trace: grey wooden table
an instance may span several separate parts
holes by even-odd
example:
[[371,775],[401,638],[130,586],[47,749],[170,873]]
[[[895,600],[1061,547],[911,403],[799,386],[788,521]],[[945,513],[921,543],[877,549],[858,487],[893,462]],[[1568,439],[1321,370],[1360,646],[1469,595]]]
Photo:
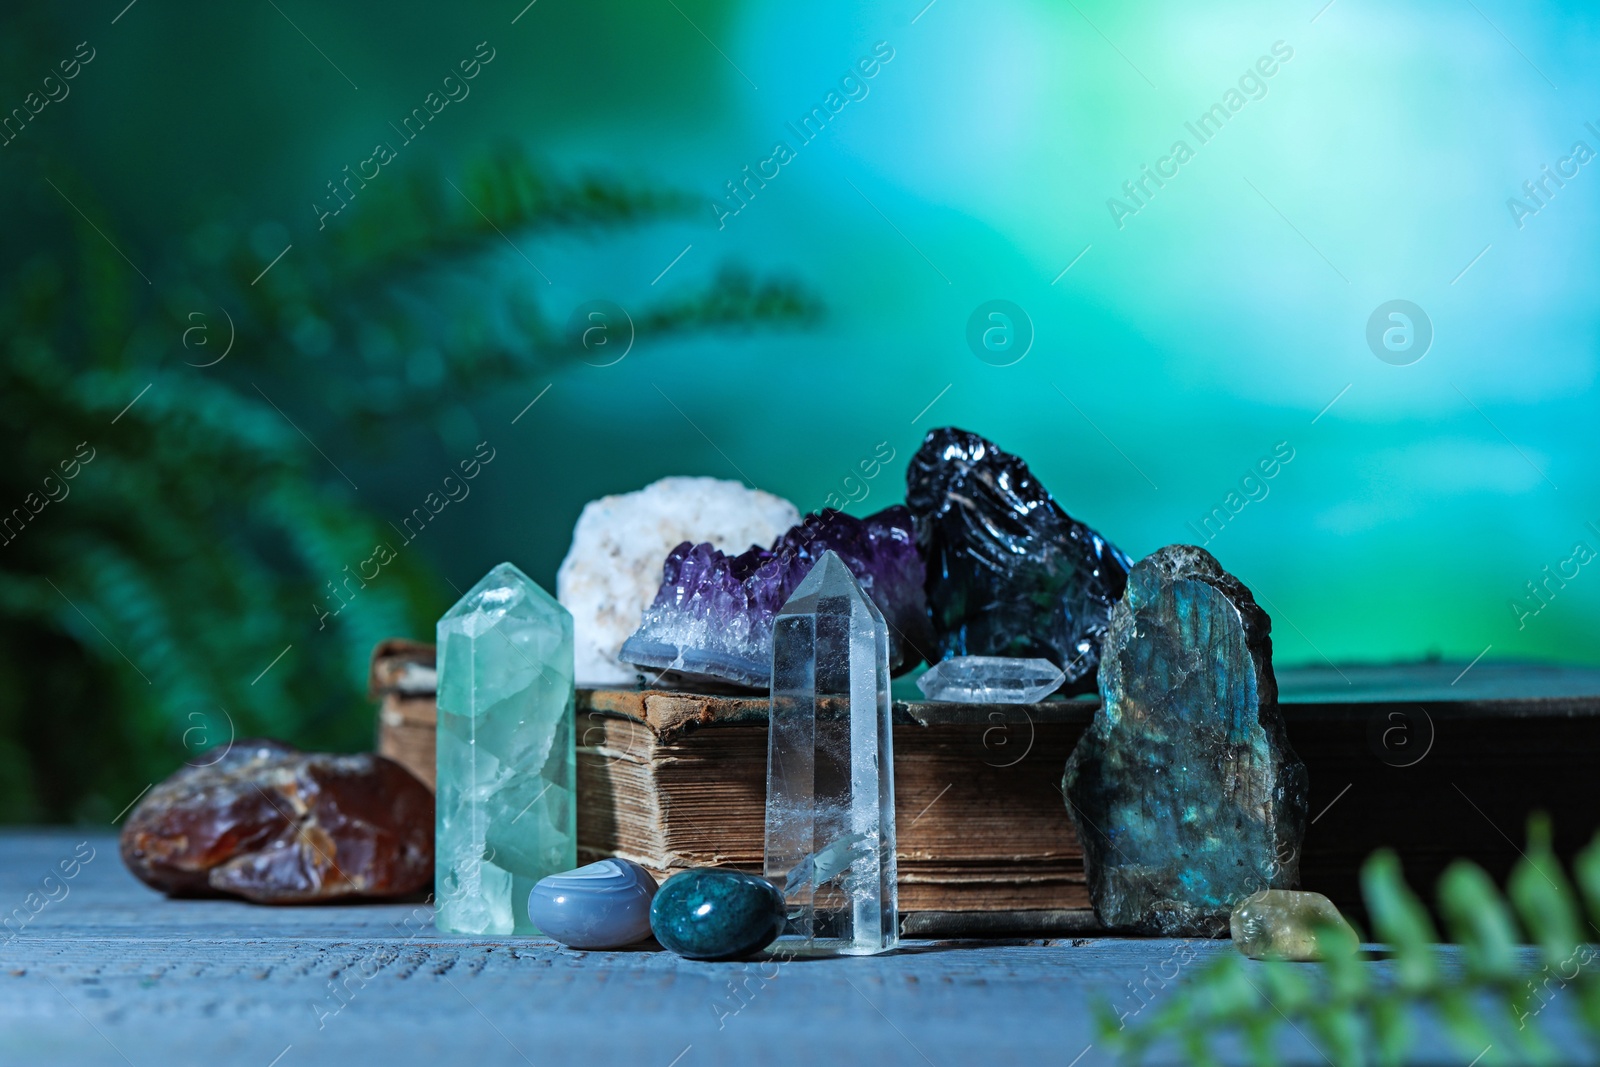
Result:
[[[1101,939],[981,943],[915,943],[892,955],[866,959],[720,964],[688,962],[660,950],[584,954],[538,939],[470,939],[439,936],[424,905],[265,908],[231,901],[170,901],[137,883],[120,864],[114,837],[63,831],[0,834],[0,916],[8,916],[0,946],[0,1065],[239,1065],[245,1067],[625,1064],[640,1067],[707,1067],[714,1064],[1041,1065],[1092,1067],[1113,1061],[1094,1045],[1091,1005],[1100,998],[1134,1004],[1129,988],[1178,949],[1173,941]],[[1425,1022],[1417,1063],[1467,1065]],[[1308,1039],[1296,1038],[1285,1046],[1288,1063],[1328,1063]],[[1234,950],[1226,942],[1195,942],[1200,958]],[[91,852],[69,881],[46,875]]]

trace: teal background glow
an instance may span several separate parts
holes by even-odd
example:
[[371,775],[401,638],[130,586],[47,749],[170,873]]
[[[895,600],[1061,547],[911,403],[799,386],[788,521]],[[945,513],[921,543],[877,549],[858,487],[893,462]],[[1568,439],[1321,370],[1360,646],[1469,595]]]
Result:
[[[916,6],[749,4],[685,9],[729,56],[727,62],[671,7],[617,5],[577,18],[557,3],[528,11],[474,129],[449,129],[452,138],[515,132],[569,162],[635,168],[711,197],[769,150],[879,40],[894,47],[894,60],[727,225],[665,229],[576,262],[549,248],[555,303],[604,292],[626,304],[687,243],[679,281],[725,250],[796,270],[829,304],[825,328],[786,339],[674,345],[562,378],[515,449],[521,463],[559,456],[560,475],[494,486],[485,516],[442,560],[461,582],[504,555],[551,575],[580,502],[675,472],[744,477],[813,509],[880,439],[909,455],[927,426],[949,422],[982,432],[1028,459],[1066,507],[1137,555],[1179,540],[1283,440],[1296,458],[1207,546],[1273,605],[1280,662],[1497,655],[1599,661],[1600,583],[1582,572],[1521,628],[1510,604],[1583,541],[1599,549],[1594,420],[1600,167],[1588,166],[1519,230],[1505,202],[1580,139],[1600,150],[1596,13],[1484,7],[1494,26],[1467,4],[1335,5],[1221,5],[966,5],[940,0],[912,24]],[[963,343],[967,315],[991,297],[1022,305],[1037,330],[1032,352],[1014,367],[986,366]],[[1379,362],[1363,340],[1368,314],[1392,297],[1417,301],[1435,324],[1432,351],[1408,368]],[[1184,129],[1279,40],[1295,53],[1210,144],[1197,145]],[[1105,202],[1181,137],[1196,156],[1119,231]],[[900,486],[883,480],[857,511],[898,500]]]
[[[599,173],[686,194],[704,205],[682,219],[583,235],[534,229],[492,238],[441,314],[460,329],[495,333],[517,300],[559,324],[584,300],[609,299],[630,310],[701,287],[727,262],[796,281],[825,309],[809,328],[715,331],[640,342],[615,366],[547,361],[485,396],[355,430],[310,427],[351,485],[307,451],[317,487],[381,522],[398,522],[482,439],[498,458],[410,551],[429,573],[403,586],[404,614],[367,622],[427,634],[430,621],[493,564],[508,559],[550,586],[583,502],[676,473],[743,479],[815,510],[885,441],[897,457],[851,510],[862,514],[902,499],[904,463],[929,427],[955,423],[1022,455],[1067,509],[1137,558],[1168,542],[1193,542],[1205,516],[1256,493],[1206,544],[1270,609],[1279,664],[1500,657],[1599,663],[1600,575],[1574,562],[1534,600],[1527,585],[1600,541],[1596,352],[1600,313],[1600,162],[1584,162],[1519,220],[1507,203],[1583,143],[1600,152],[1600,13],[1588,5],[1301,3],[911,2],[784,4],[774,0],[314,5],[288,0],[237,7],[116,2],[3,15],[6,109],[86,38],[97,56],[0,158],[10,204],[0,262],[7,285],[60,235],[35,224],[37,211],[63,207],[42,179],[67,166],[132,263],[189,253],[216,218],[246,218],[250,263],[329,240],[313,205],[482,41],[496,57],[374,184],[517,145],[564,175]],[[240,387],[270,372],[292,383],[277,400],[292,414],[336,371],[381,392],[393,374],[423,386],[450,373],[437,350],[404,351],[399,369],[369,367],[358,352],[304,341],[211,370],[193,370],[176,332],[133,333],[114,361],[128,377],[213,374]],[[1378,359],[1365,339],[1373,309],[1398,298],[1421,306],[1434,334],[1424,359],[1402,367]],[[1020,362],[993,366],[967,345],[968,317],[992,299],[1023,308],[1034,340]],[[1121,224],[1108,202],[1181,141],[1194,153]],[[1204,144],[1187,128],[1277,48],[1274,71]],[[725,185],[770,158],[781,140],[793,154],[735,215]],[[789,128],[834,92],[852,96],[809,143]],[[1274,450],[1294,456],[1263,483],[1240,484]],[[840,83],[873,50],[892,55],[869,79]],[[364,667],[355,652],[343,668],[354,700]],[[262,639],[261,663],[287,641]],[[308,610],[301,641],[320,640]]]

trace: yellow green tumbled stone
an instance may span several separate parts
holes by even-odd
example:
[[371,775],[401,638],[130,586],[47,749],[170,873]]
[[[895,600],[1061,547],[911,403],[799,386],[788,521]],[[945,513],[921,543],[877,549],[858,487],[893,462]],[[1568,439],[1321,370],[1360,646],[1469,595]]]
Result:
[[1252,894],[1235,906],[1230,917],[1230,934],[1239,951],[1250,958],[1295,961],[1314,961],[1324,959],[1329,950],[1353,951],[1357,944],[1357,935],[1332,902],[1324,895],[1312,892],[1269,889]]

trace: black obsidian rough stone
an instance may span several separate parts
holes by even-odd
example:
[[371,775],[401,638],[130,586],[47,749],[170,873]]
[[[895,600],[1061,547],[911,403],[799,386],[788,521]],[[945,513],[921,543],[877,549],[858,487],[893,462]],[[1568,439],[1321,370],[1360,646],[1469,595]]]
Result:
[[948,426],[931,431],[908,465],[906,502],[914,517],[917,539],[926,567],[926,594],[941,658],[970,655],[1049,659],[1067,675],[1062,691],[1069,694],[1093,692],[1102,641],[1112,606],[1123,593],[1131,559],[1091,528],[1071,518],[1034,477],[1025,462],[976,434]]
[[725,960],[746,957],[770,945],[782,930],[787,916],[782,892],[767,879],[738,871],[712,868],[698,868],[670,877],[655,895],[650,914],[652,933],[663,946],[686,958],[698,960]]
[[1202,548],[1174,544],[1136,564],[1106,634],[1099,677],[1102,705],[1067,762],[1063,783],[1068,809],[1082,843],[1092,903],[1100,921],[1109,928],[1168,937],[1227,936],[1233,904],[1262,889],[1295,887],[1307,809],[1308,773],[1288,742],[1271,662],[1270,620],[1247,589]]

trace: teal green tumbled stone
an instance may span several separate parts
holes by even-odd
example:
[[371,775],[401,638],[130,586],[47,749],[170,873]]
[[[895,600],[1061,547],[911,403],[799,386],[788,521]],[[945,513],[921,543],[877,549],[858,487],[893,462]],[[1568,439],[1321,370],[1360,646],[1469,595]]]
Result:
[[753,954],[775,941],[786,920],[784,896],[773,883],[761,877],[732,870],[699,867],[671,877],[658,891],[651,906],[650,921],[653,934],[664,947],[686,958],[700,960],[733,959]]

